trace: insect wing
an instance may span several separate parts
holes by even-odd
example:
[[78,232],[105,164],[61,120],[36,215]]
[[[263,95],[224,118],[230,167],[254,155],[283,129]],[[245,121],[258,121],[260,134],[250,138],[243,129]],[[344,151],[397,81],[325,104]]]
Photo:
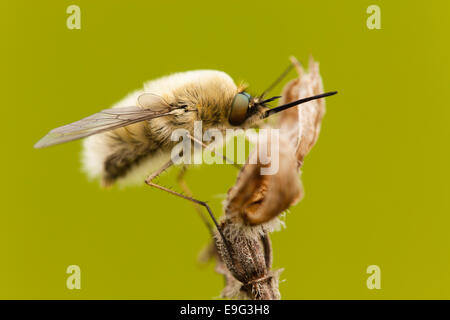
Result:
[[67,125],[53,129],[39,141],[35,144],[34,148],[41,148],[66,142],[86,137],[95,134],[127,126],[131,124],[167,115],[176,108],[173,108],[156,95],[145,94],[145,103],[140,104],[142,107],[129,107],[106,109],[83,119]]
[[154,111],[162,111],[168,108],[170,109],[170,105],[161,97],[155,94],[151,93],[142,93],[137,99],[137,104],[142,108],[146,109],[150,109]]

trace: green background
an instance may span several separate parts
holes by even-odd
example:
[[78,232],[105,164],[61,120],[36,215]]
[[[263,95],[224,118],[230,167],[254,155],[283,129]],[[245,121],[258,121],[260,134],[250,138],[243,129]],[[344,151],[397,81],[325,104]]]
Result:
[[[203,68],[221,69],[237,80],[247,80],[255,91],[261,91],[285,68],[292,53],[305,63],[311,53],[319,62],[326,90],[339,90],[339,95],[329,98],[320,139],[306,160],[302,171],[306,196],[287,216],[285,230],[273,234],[275,268],[284,267],[280,289],[284,299],[349,299],[450,298],[449,109],[449,23],[450,3],[443,1],[222,1],[2,1],[0,6],[2,118],[0,246],[0,298],[85,299],[99,298],[174,299],[208,299],[218,296],[223,286],[222,278],[213,272],[213,265],[199,266],[195,259],[210,237],[189,203],[145,186],[103,191],[96,182],[90,182],[80,170],[80,141],[42,150],[33,150],[32,145],[51,128],[74,121],[111,105],[146,81],[172,72]],[[220,214],[223,195],[235,181],[236,171],[232,166],[203,166],[188,173],[187,180],[197,197],[209,201],[216,215]],[[66,289],[66,267],[72,264],[81,266],[82,290]],[[366,8],[372,4],[380,5],[382,30],[368,30]],[[368,290],[366,268],[373,263],[381,267],[381,290]],[[72,3],[81,7],[81,30],[68,30],[66,9]],[[164,175],[160,182],[175,188],[176,169]]]

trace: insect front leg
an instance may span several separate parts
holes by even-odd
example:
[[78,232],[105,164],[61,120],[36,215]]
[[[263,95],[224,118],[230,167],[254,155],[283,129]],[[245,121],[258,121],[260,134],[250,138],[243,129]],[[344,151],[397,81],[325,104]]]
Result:
[[192,202],[205,208],[213,221],[219,233],[227,244],[227,242],[224,237],[221,229],[210,208],[206,202],[191,197],[172,190],[163,186],[157,184],[152,181],[159,176],[163,172],[174,164],[171,159],[160,168],[146,178],[145,183],[148,185],[169,193]]
[[[184,178],[187,170],[187,166],[183,165],[177,176],[177,181],[180,186],[183,190],[184,193],[190,197],[192,197],[192,193],[186,182]],[[207,218],[205,216],[199,205],[193,202],[193,206],[200,216],[200,217],[206,226],[211,235],[215,234],[214,233],[211,225]]]

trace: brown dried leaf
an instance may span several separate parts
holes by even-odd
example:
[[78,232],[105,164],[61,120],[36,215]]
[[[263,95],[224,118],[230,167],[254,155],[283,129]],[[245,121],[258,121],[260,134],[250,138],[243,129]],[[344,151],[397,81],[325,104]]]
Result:
[[[287,135],[294,145],[296,150],[296,156],[300,163],[302,163],[306,155],[314,145],[318,138],[321,126],[321,122],[325,112],[325,98],[308,102],[297,107],[286,110],[280,114],[279,123],[282,135]],[[311,57],[309,63],[309,72],[306,74],[300,63],[293,57],[291,57],[292,62],[297,70],[299,77],[289,82],[283,89],[281,105],[298,99],[323,93],[323,85],[319,70],[319,64]]]
[[[302,187],[298,175],[298,165],[292,145],[286,138],[281,136],[279,142],[278,164],[279,168],[275,174],[271,175],[261,175],[261,168],[268,167],[273,163],[262,165],[258,158],[258,150],[261,144],[268,144],[268,150],[271,150],[270,143],[277,143],[270,140],[260,140],[258,145],[252,153],[239,174],[235,185],[228,191],[228,195],[225,207],[225,212],[228,217],[236,222],[245,224],[254,225],[263,223],[272,219],[298,201],[302,195]],[[270,155],[272,160],[277,158]]]

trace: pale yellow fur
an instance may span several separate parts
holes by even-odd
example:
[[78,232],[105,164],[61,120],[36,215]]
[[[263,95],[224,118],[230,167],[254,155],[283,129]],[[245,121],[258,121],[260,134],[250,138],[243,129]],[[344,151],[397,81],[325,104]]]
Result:
[[[133,92],[113,106],[113,108],[122,107],[136,106],[138,97],[143,93],[152,93],[161,97],[169,104],[181,101],[189,105],[190,111],[193,107],[196,112],[175,111],[179,116],[184,128],[193,131],[193,120],[199,120],[205,110],[201,106],[217,107],[217,110],[213,110],[212,114],[228,112],[224,105],[229,105],[238,89],[232,79],[225,72],[210,70],[199,70],[178,73],[145,83],[142,89]],[[170,117],[166,116],[149,121],[145,121],[122,128],[88,137],[84,141],[82,157],[83,168],[89,176],[94,178],[101,177],[105,174],[104,162],[112,154],[125,147],[127,141],[133,142],[144,150],[147,145],[151,143],[148,136],[149,127],[156,127],[160,129],[157,133],[159,139],[169,139],[173,128]],[[144,159],[134,166],[122,177],[117,180],[121,184],[127,184],[135,182],[142,184],[147,175],[154,171],[170,158],[170,154],[165,150]],[[113,137],[119,137],[122,141],[120,145]],[[208,121],[205,122],[204,130],[208,129]]]

